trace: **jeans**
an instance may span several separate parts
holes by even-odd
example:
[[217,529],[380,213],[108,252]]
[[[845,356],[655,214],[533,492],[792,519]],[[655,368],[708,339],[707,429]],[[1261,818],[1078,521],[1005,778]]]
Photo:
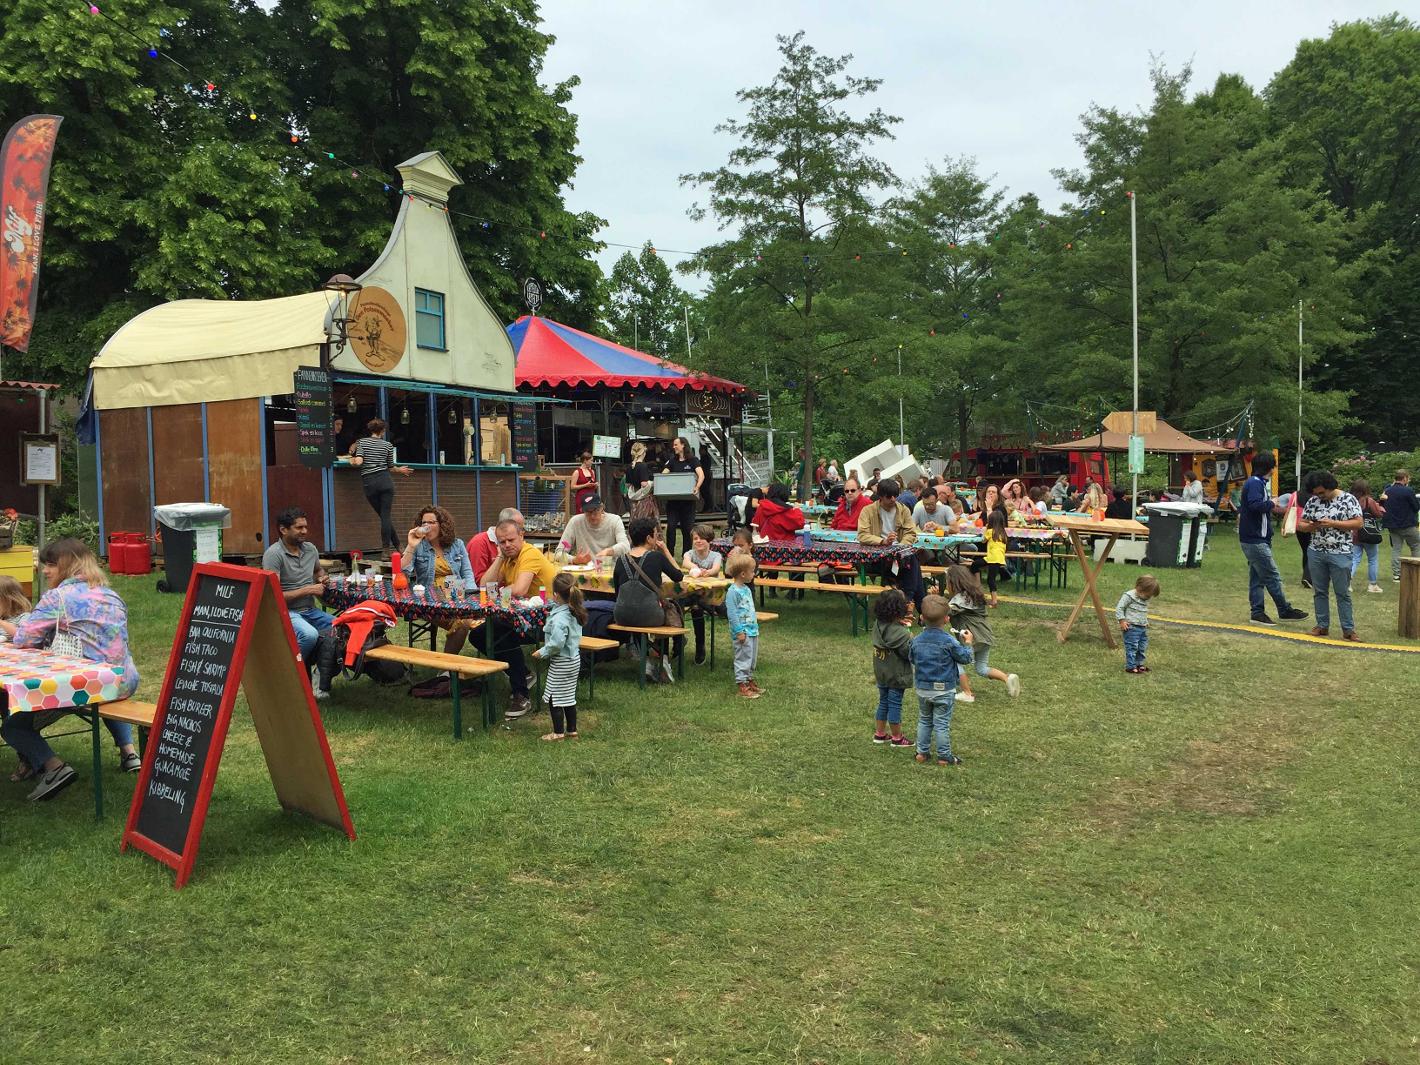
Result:
[[1129,628],[1121,632],[1125,653],[1125,669],[1133,669],[1144,665],[1145,661],[1148,642],[1148,627],[1132,623]]
[[1343,633],[1350,632],[1355,629],[1350,586],[1351,574],[1351,557],[1346,554],[1336,554],[1309,549],[1309,569],[1314,591],[1314,610],[1317,627],[1325,629],[1330,625],[1330,608],[1328,596],[1328,585],[1334,590],[1337,603],[1337,608]]
[[1379,544],[1369,544],[1353,543],[1352,549],[1351,574],[1354,578],[1363,553],[1367,559],[1368,582],[1375,585],[1378,581],[1379,565]]
[[[884,582],[896,586],[914,605],[915,609],[920,610],[926,591],[919,561],[915,555],[894,557],[870,567],[870,571],[875,572]],[[893,564],[897,563],[897,573],[893,572]]]
[[955,691],[937,692],[925,692],[919,689],[917,693],[919,705],[919,717],[916,744],[916,750],[919,755],[930,756],[932,738],[935,731],[938,760],[948,758],[952,755],[950,729],[956,695]]
[[878,685],[879,695],[879,701],[875,714],[875,720],[901,725],[901,710],[905,690]]
[[734,652],[733,658],[735,683],[746,683],[752,680],[757,661],[758,636],[746,636],[744,643],[733,640]]
[[302,611],[289,611],[289,616],[303,660],[309,663],[313,652],[321,634],[331,628],[333,619],[331,615],[318,608],[310,608]]
[[527,696],[529,689],[528,673],[522,647],[521,639],[513,627],[505,622],[494,620],[492,624],[492,649],[494,658],[508,665],[507,675],[512,695],[517,696]]
[[[56,754],[43,736],[42,730],[73,711],[62,709],[8,714],[8,699],[0,693],[0,714],[4,715],[0,727],[0,736],[16,753],[19,758],[37,772],[42,771],[44,764]],[[129,746],[133,741],[132,728],[129,724],[104,719],[104,723],[118,747]]]
[[972,648],[974,659],[975,672],[982,677],[989,677],[991,668],[989,662],[991,646],[987,645],[978,646],[974,644]]
[[1390,543],[1392,550],[1391,565],[1393,578],[1399,580],[1401,565],[1400,565],[1402,545],[1408,545],[1410,557],[1420,557],[1420,527],[1413,526],[1406,529],[1388,529]]
[[1264,587],[1271,596],[1279,613],[1283,613],[1291,609],[1283,587],[1281,575],[1268,543],[1241,543],[1240,547],[1248,563],[1249,575],[1249,602],[1252,616],[1257,617],[1265,612]]
[[394,495],[394,487],[390,474],[385,472],[373,476],[363,481],[362,486],[368,502],[378,515],[381,528],[381,548],[387,547],[396,549],[401,546],[393,525],[391,514]]

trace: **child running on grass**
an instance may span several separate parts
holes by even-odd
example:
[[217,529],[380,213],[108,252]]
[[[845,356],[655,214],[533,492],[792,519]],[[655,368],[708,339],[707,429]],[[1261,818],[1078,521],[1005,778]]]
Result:
[[904,693],[914,680],[911,659],[912,635],[906,624],[910,609],[905,595],[899,589],[889,589],[880,594],[874,605],[876,620],[873,633],[874,674],[878,686],[879,698],[875,719],[874,743],[888,743],[895,747],[910,747],[913,743],[901,734],[901,712]]
[[578,737],[576,698],[581,655],[580,644],[583,626],[587,620],[582,593],[571,573],[561,572],[554,579],[552,585],[553,606],[544,625],[544,645],[532,653],[534,658],[550,660],[543,688],[543,699],[549,708],[553,731],[541,737],[546,742]]
[[[946,575],[946,589],[949,599],[948,606],[952,628],[970,631],[976,673],[983,677],[1004,682],[1011,697],[1019,696],[1021,688],[1019,677],[1013,673],[1008,674],[989,665],[990,653],[995,641],[987,616],[985,595],[976,576],[965,566],[955,565],[948,568]],[[970,703],[975,701],[966,670],[960,673],[960,690],[958,701]]]
[[1124,592],[1116,606],[1116,617],[1120,626],[1125,652],[1125,672],[1135,674],[1151,672],[1145,663],[1148,643],[1148,617],[1149,601],[1161,594],[1158,579],[1147,574],[1138,578],[1134,588]]
[[738,694],[745,699],[757,699],[764,693],[754,680],[757,657],[759,630],[753,592],[749,585],[757,571],[754,560],[747,550],[742,553],[732,552],[725,566],[726,573],[734,582],[726,592],[725,606],[731,637],[734,643],[734,671]]
[[915,760],[922,764],[929,760],[933,736],[935,732],[938,765],[959,766],[963,761],[952,752],[950,730],[959,675],[958,665],[970,664],[973,660],[972,635],[968,629],[961,643],[945,628],[949,614],[947,601],[939,595],[929,595],[924,598],[921,613],[924,630],[912,641],[910,655],[916,674],[915,685],[919,703],[919,715]]

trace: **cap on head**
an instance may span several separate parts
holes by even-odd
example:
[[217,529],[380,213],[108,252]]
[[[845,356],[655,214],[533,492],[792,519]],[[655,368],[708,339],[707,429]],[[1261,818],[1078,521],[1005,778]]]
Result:
[[589,496],[583,501],[582,510],[584,513],[588,513],[604,509],[605,503],[599,495],[594,494]]

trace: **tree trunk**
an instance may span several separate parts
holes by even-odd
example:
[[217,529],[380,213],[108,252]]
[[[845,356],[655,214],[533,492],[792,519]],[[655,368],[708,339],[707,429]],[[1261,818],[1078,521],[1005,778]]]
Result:
[[811,497],[809,487],[813,472],[813,434],[814,388],[812,380],[806,375],[802,385],[803,389],[803,460],[799,486],[799,500],[806,503]]

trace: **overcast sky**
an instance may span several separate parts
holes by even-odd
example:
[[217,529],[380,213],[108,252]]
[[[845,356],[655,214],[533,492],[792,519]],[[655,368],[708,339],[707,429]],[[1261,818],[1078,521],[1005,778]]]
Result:
[[[808,42],[825,55],[853,54],[852,73],[884,79],[874,103],[903,120],[878,152],[902,179],[913,179],[947,156],[970,156],[1012,196],[1034,191],[1049,209],[1063,200],[1051,168],[1080,166],[1079,117],[1092,103],[1128,109],[1148,106],[1151,54],[1173,70],[1192,62],[1195,89],[1209,88],[1220,72],[1238,73],[1258,89],[1291,60],[1300,39],[1326,36],[1332,23],[1379,16],[1393,9],[1340,0],[1194,1],[1187,3],[894,1],[873,3],[788,0],[608,0],[543,0],[544,29],[557,38],[545,66],[546,82],[580,76],[573,100],[584,161],[566,200],[573,210],[589,210],[608,220],[602,239],[638,246],[648,238],[661,248],[693,249],[716,238],[712,220],[694,224],[685,214],[697,190],[679,185],[679,174],[722,166],[733,142],[712,129],[725,118],[742,116],[735,91],[769,82],[779,67],[775,36],[806,29]],[[601,256],[606,270],[624,250],[612,246]]]

